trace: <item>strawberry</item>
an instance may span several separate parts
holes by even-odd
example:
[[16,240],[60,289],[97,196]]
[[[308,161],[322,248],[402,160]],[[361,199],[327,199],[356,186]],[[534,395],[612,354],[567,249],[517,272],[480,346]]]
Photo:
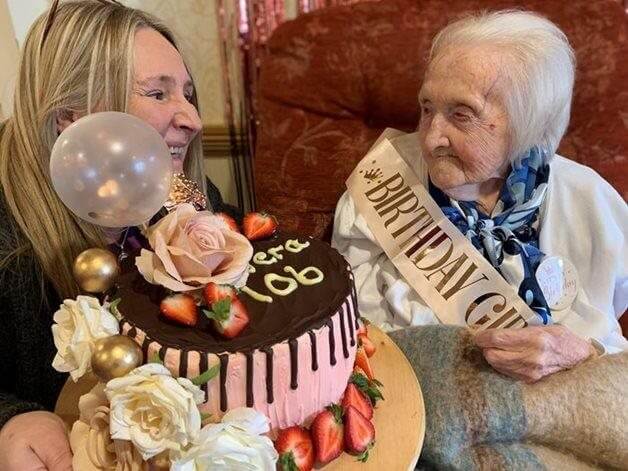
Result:
[[164,317],[176,323],[188,326],[192,326],[196,325],[198,318],[198,309],[194,298],[187,294],[183,294],[179,294],[171,295],[163,299],[160,304],[160,310]]
[[371,419],[373,415],[373,407],[370,400],[359,390],[355,384],[349,383],[345,391],[342,402],[342,408],[346,411],[349,406],[355,407],[366,419]]
[[374,407],[379,399],[384,399],[382,394],[379,389],[379,388],[383,386],[382,383],[375,379],[371,380],[367,378],[363,373],[353,372],[350,378],[350,383],[353,383],[370,401]]
[[225,337],[230,339],[238,336],[243,329],[249,324],[249,317],[245,306],[235,295],[232,299],[228,297],[211,304],[212,311],[204,310],[205,315],[209,318],[213,320],[216,330]]
[[366,334],[358,334],[359,343],[364,349],[366,354],[369,358],[373,356],[376,350],[375,344],[370,340]]
[[312,469],[314,462],[314,447],[309,432],[304,428],[297,426],[293,426],[280,431],[275,443],[275,448],[279,454],[279,458],[278,462],[280,471],[308,471]]
[[359,455],[358,460],[364,462],[368,459],[368,453],[374,444],[375,436],[375,430],[373,424],[365,417],[353,406],[348,406],[345,412],[345,421],[344,438],[345,450],[350,453]]
[[243,220],[243,231],[245,236],[251,241],[263,239],[271,237],[275,233],[278,224],[275,218],[271,215],[264,213],[251,212],[246,215]]
[[226,298],[234,298],[237,294],[237,289],[230,285],[223,285],[210,282],[205,287],[203,290],[203,297],[205,302],[207,306],[211,306],[214,302],[219,301]]
[[317,415],[311,425],[310,430],[315,449],[316,461],[322,464],[328,463],[338,457],[343,452],[343,431],[342,410],[337,404],[332,404]]
[[238,225],[234,218],[227,214],[223,212],[218,212],[220,213],[215,213],[215,215],[221,218],[228,225],[230,229],[236,232],[240,233],[240,230]]
[[362,336],[360,335],[364,335],[368,336],[368,334],[366,326],[364,323],[360,323],[360,325],[357,331],[358,337]]
[[368,357],[364,348],[361,346],[357,349],[355,361],[355,365],[362,369],[366,375],[369,379],[373,379],[374,375],[368,359]]

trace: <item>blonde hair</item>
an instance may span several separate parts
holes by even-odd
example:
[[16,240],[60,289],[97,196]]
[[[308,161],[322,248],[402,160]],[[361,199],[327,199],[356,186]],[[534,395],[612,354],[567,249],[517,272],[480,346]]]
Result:
[[[90,1],[64,3],[59,6],[46,34],[47,13],[36,20],[28,32],[20,61],[12,116],[0,125],[0,180],[7,206],[23,235],[19,244],[0,261],[0,268],[6,266],[14,257],[31,250],[38,261],[44,274],[61,297],[74,297],[80,292],[72,274],[73,260],[82,250],[107,244],[101,228],[79,219],[65,207],[52,187],[49,172],[50,153],[57,138],[57,113],[68,111],[80,116],[95,111],[126,111],[133,83],[133,48],[135,31],[143,27],[155,29],[177,48],[173,34],[155,18],[143,12],[113,3]],[[202,145],[200,134],[190,143],[185,161],[185,172],[205,190],[205,181],[202,164]],[[191,101],[199,109],[195,90]]]
[[566,36],[554,23],[538,14],[520,10],[502,10],[471,15],[450,24],[438,33],[433,41],[427,65],[436,57],[452,48],[465,48],[479,45],[499,48],[499,52],[507,59],[507,66],[503,67],[501,72],[508,84],[507,92],[502,94],[508,113],[512,138],[510,153],[512,162],[534,147],[539,148],[547,162],[554,155],[565,132],[569,122],[575,71],[575,55]]

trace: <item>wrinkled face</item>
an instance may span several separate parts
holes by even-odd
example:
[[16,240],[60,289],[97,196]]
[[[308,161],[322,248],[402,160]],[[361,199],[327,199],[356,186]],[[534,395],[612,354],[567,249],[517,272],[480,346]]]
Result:
[[169,147],[173,162],[173,168],[176,173],[183,172],[183,165],[189,144],[201,129],[201,123],[197,109],[191,102],[193,91],[193,84],[180,54],[168,40],[155,30],[148,28],[140,28],[135,35],[134,58],[134,81],[128,109],[129,113],[138,117],[154,127],[162,136]]
[[419,125],[419,137],[423,156],[428,166],[430,178],[435,185],[449,195],[457,199],[474,199],[480,185],[494,178],[503,178],[509,169],[508,154],[509,139],[507,114],[500,98],[501,94],[498,62],[495,55],[470,49],[445,52],[432,61],[419,94],[421,117]]

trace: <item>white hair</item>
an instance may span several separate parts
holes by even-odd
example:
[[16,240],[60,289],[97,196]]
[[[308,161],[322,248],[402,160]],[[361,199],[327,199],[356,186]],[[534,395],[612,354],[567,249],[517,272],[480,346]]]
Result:
[[513,10],[505,10],[494,12],[484,12],[455,21],[439,32],[433,41],[427,65],[435,58],[452,47],[485,46],[498,47],[506,60],[505,67],[501,68],[502,77],[507,79],[507,86],[502,89],[502,97],[508,114],[511,134],[510,157],[512,162],[533,147],[538,147],[546,162],[553,156],[568,126],[575,71],[575,56],[566,36],[554,23],[535,13]]

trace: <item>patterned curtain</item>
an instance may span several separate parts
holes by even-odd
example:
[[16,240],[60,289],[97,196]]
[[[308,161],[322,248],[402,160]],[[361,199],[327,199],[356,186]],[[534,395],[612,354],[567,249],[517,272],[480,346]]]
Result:
[[256,209],[255,201],[252,162],[254,155],[256,124],[255,101],[260,61],[266,44],[273,31],[282,23],[304,13],[335,5],[344,5],[373,0],[218,0],[216,4],[220,41],[226,116],[230,137],[231,156],[233,160],[237,195],[239,207],[246,211]]

